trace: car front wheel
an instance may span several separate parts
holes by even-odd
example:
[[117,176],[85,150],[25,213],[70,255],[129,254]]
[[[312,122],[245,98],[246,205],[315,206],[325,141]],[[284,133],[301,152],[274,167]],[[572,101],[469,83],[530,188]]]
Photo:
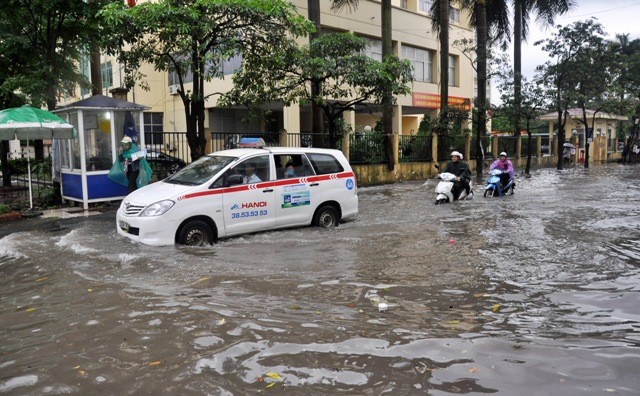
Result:
[[185,224],[181,229],[178,235],[178,243],[188,246],[202,246],[212,244],[214,241],[214,236],[211,227],[205,222],[201,220],[192,220]]

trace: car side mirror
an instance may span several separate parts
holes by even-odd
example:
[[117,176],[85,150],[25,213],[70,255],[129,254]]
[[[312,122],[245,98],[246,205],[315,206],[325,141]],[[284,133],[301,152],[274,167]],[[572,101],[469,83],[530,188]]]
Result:
[[238,185],[243,183],[243,179],[242,175],[238,174],[236,174],[229,176],[227,179],[227,186],[231,186]]

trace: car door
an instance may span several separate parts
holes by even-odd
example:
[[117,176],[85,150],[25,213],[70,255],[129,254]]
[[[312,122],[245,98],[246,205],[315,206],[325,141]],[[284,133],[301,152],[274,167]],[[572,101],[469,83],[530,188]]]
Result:
[[[263,154],[245,159],[226,172],[224,177],[229,178],[234,175],[237,180],[239,175],[243,180],[242,184],[231,185],[225,188],[223,195],[223,216],[226,235],[233,235],[261,231],[275,227],[275,192],[271,181],[271,163],[269,154]],[[255,169],[254,176],[247,173],[252,167]]]
[[282,154],[274,155],[274,160],[277,178],[274,186],[276,203],[275,207],[276,213],[276,226],[280,227],[306,224],[310,222],[314,211],[322,198],[322,192],[320,188],[312,187],[307,178],[314,175],[313,169],[306,155],[302,153],[286,153]]

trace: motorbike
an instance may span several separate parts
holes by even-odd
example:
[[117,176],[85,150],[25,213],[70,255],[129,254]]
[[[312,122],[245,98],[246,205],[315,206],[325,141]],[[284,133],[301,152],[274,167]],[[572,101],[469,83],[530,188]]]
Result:
[[[444,203],[451,202],[455,200],[468,200],[473,198],[473,192],[470,188],[470,192],[467,196],[466,190],[462,189],[458,197],[454,197],[452,190],[456,176],[453,173],[444,172],[437,175],[440,180],[435,189],[436,197],[435,205]],[[469,182],[469,183],[471,187],[471,182]]]
[[514,192],[514,179],[510,178],[508,183],[506,185],[502,186],[500,182],[500,177],[504,172],[498,169],[494,169],[489,172],[489,177],[484,192],[484,197],[502,196],[507,194],[510,190],[512,195]]

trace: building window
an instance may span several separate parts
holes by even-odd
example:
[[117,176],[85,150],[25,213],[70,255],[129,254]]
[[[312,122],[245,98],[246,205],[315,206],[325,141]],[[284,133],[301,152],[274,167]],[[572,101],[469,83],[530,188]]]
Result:
[[226,59],[221,62],[221,71],[223,75],[228,75],[233,74],[241,67],[242,61],[242,55],[236,55]]
[[404,9],[407,9],[408,7],[408,0],[401,0],[400,3],[400,7]]
[[[193,74],[188,66],[188,64],[183,61],[187,58],[184,56],[178,56],[177,61],[182,63],[181,67],[187,70],[182,70],[186,73],[182,75],[183,82],[184,84],[193,82]],[[169,86],[174,85],[179,85],[180,83],[178,73],[174,70],[170,70],[168,73],[168,78]]]
[[101,72],[102,84],[103,88],[109,88],[113,86],[113,79],[112,64],[111,60],[101,64]]
[[382,40],[367,37],[363,37],[366,44],[364,53],[369,57],[375,60],[382,61]]
[[448,75],[449,81],[449,86],[457,86],[456,73],[457,57],[452,55],[449,55]]
[[449,18],[450,22],[457,23],[459,23],[460,17],[460,11],[456,8],[452,6],[449,6]]
[[402,48],[402,57],[410,61],[413,68],[412,74],[415,81],[432,82],[432,52],[427,50],[411,46],[403,45]]
[[163,127],[163,113],[159,112],[143,112],[144,123],[145,143],[147,145],[160,145],[164,144]]
[[419,7],[419,11],[426,12],[430,12],[430,9],[433,2],[433,0],[419,0],[418,3]]

